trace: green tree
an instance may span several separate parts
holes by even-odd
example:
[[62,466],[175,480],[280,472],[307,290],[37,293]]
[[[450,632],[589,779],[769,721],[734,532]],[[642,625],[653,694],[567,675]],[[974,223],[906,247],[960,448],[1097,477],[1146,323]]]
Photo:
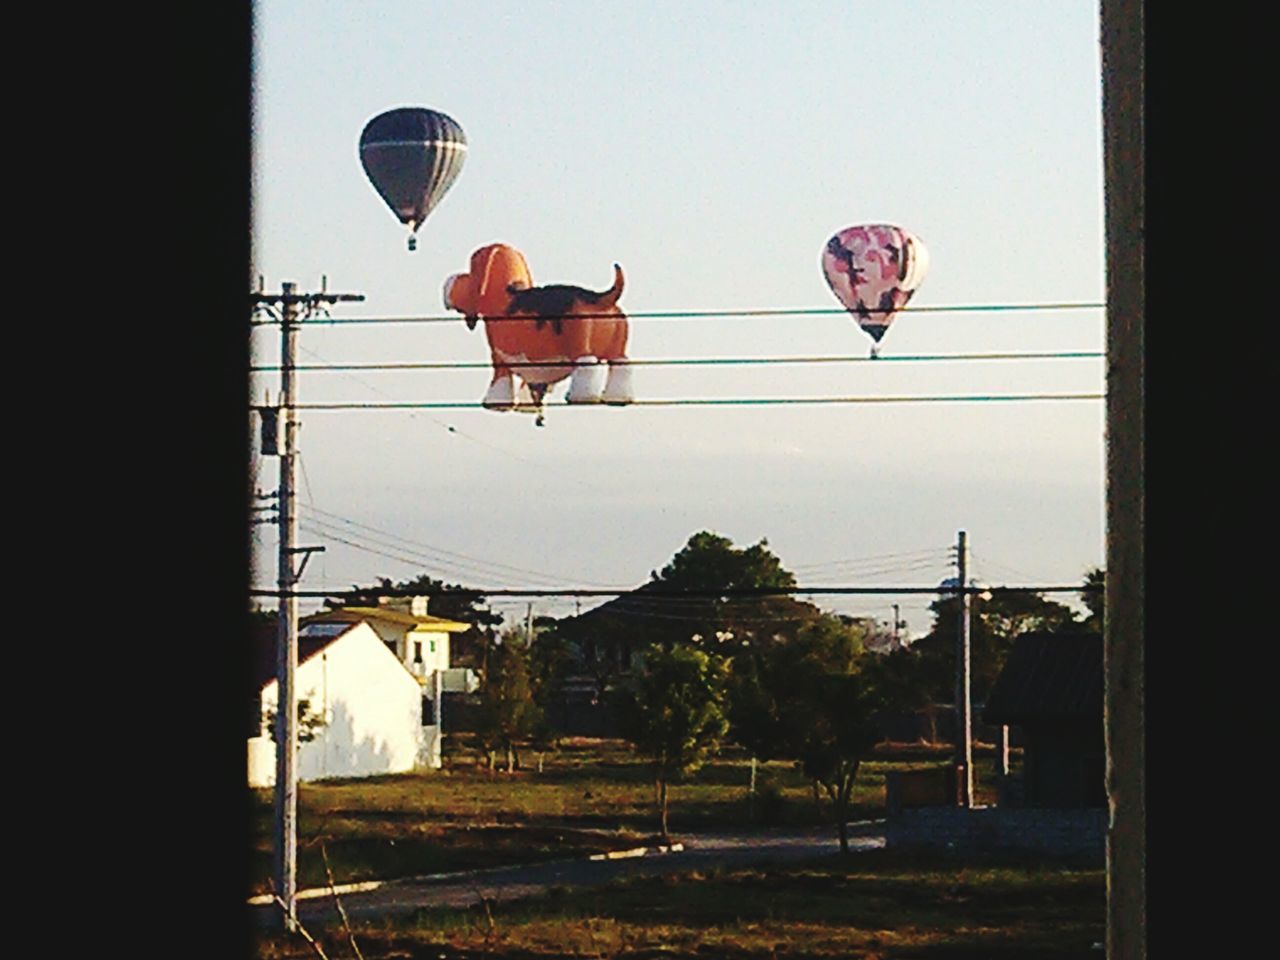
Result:
[[[313,741],[328,724],[322,712],[313,708],[310,697],[303,697],[296,700],[296,734],[299,744]],[[276,723],[277,712],[273,704],[264,710],[264,720],[265,728],[273,739],[277,738]]]
[[802,626],[794,638],[776,638],[748,656],[735,656],[734,671],[738,678],[732,688],[739,698],[730,715],[747,721],[745,729],[734,729],[735,737],[762,756],[787,756],[795,761],[814,785],[815,797],[825,792],[844,852],[849,852],[847,825],[852,792],[861,763],[869,755],[879,738],[873,715],[885,705],[883,692],[862,668],[873,656],[864,653],[864,628],[829,614]]
[[478,691],[477,734],[493,770],[497,751],[504,751],[506,755],[506,771],[511,772],[519,768],[518,742],[532,736],[538,727],[541,711],[533,699],[530,666],[529,648],[521,631],[507,630],[489,645]]
[[[983,702],[1000,672],[1017,636],[1031,631],[1054,632],[1077,631],[1082,627],[1073,609],[1033,591],[996,588],[991,590],[989,600],[976,595],[971,598],[970,645],[971,691],[976,702]],[[949,703],[954,697],[955,653],[961,606],[961,600],[953,595],[935,600],[930,606],[935,618],[931,632],[911,645],[920,656],[919,665],[925,676],[933,698]]]
[[786,595],[763,596],[750,594],[752,590],[793,588],[797,582],[763,540],[752,546],[738,549],[728,538],[706,531],[696,533],[661,571],[653,571],[649,583],[581,615],[560,620],[556,628],[575,650],[580,669],[594,677],[601,697],[629,671],[632,658],[655,646],[667,651],[680,644],[693,644],[725,656],[756,639],[793,634],[800,625],[821,615],[819,608]]
[[559,629],[559,622],[550,617],[535,617],[534,622],[534,637],[531,643],[529,661],[534,702],[539,710],[539,717],[533,733],[533,746],[539,753],[539,771],[543,753],[557,750],[559,736],[562,728],[558,726],[566,700],[565,689],[567,681],[574,671],[575,664],[570,642]]
[[699,637],[702,643],[731,649],[748,640],[793,634],[803,624],[822,615],[816,606],[785,595],[751,595],[752,590],[787,590],[796,586],[795,576],[786,569],[764,540],[745,548],[734,547],[732,540],[706,530],[695,534],[661,571],[653,572],[650,587],[653,592],[687,591],[710,595],[672,602],[670,613],[679,612],[680,622],[667,625],[663,645]]
[[634,689],[619,693],[618,716],[623,734],[652,765],[662,838],[668,841],[668,787],[671,782],[696,770],[719,745],[728,728],[724,707],[725,666],[722,660],[692,647],[682,646],[668,651],[652,650],[646,658],[644,669]]

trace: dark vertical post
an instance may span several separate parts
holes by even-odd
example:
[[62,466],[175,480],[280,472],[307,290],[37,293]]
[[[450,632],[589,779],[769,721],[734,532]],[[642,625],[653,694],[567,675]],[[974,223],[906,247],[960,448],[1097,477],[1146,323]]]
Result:
[[1147,954],[1145,849],[1144,568],[1144,309],[1144,6],[1142,0],[1100,0],[1104,150],[1107,296],[1107,407],[1106,411],[1107,545],[1105,592],[1105,717],[1109,827],[1107,837],[1107,956],[1116,960],[1142,960]]
[[971,618],[971,597],[967,581],[967,538],[965,530],[958,533],[957,555],[960,617],[957,634],[955,708],[956,714],[956,741],[955,764],[964,771],[958,782],[959,804],[967,808],[973,806],[973,756],[971,702],[971,647],[970,640]]
[[295,504],[296,470],[295,375],[298,307],[295,283],[283,283],[282,311],[282,404],[284,449],[280,456],[278,507],[279,512],[278,583],[280,594],[278,610],[275,803],[276,823],[274,846],[276,892],[285,905],[284,927],[292,931],[296,923],[296,816],[297,694],[295,680],[297,665],[297,604],[293,559],[297,527]]

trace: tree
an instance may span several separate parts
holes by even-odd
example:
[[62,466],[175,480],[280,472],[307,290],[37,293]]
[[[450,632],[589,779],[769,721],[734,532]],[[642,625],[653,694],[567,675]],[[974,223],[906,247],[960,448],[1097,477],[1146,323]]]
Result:
[[787,756],[795,761],[814,785],[815,798],[825,791],[838,829],[842,851],[848,852],[847,820],[852,791],[860,765],[880,738],[873,714],[884,705],[883,693],[861,667],[870,657],[864,653],[862,627],[828,614],[803,625],[793,638],[778,638],[735,656],[732,717],[744,724],[734,728],[734,738],[762,757]]
[[477,720],[477,733],[489,760],[489,768],[493,769],[497,751],[505,750],[508,774],[519,767],[517,742],[534,735],[542,713],[533,700],[529,663],[529,648],[520,631],[508,630],[488,647],[478,693],[480,702]]
[[[296,702],[296,736],[299,743],[305,743],[313,741],[328,724],[323,713],[313,709],[310,698],[299,698]],[[277,712],[274,706],[268,706],[264,712],[264,722],[273,739],[277,739],[277,732],[275,728]]]
[[[1080,631],[1081,625],[1071,607],[1046,598],[1034,591],[996,588],[991,591],[990,600],[974,595],[971,600],[970,653],[972,697],[978,702],[983,702],[1000,672],[1017,635],[1033,631],[1055,632]],[[935,619],[930,633],[911,645],[920,655],[919,665],[935,698],[948,703],[954,698],[955,654],[962,600],[955,595],[935,600],[931,605]]]
[[[794,588],[796,581],[762,540],[749,548],[737,548],[729,539],[704,530],[691,536],[686,544],[661,571],[653,571],[649,583],[581,615],[559,620],[557,630],[575,649],[581,670],[594,676],[600,698],[629,671],[634,657],[654,646],[668,651],[677,645],[693,644],[724,655],[758,638],[793,634],[799,625],[821,615],[817,607],[785,595],[766,596],[734,595],[738,591]],[[680,596],[687,592],[698,596]]]
[[653,592],[691,591],[712,595],[673,602],[671,612],[679,611],[682,622],[667,627],[664,646],[676,641],[690,641],[696,635],[704,644],[739,646],[743,640],[772,637],[776,634],[793,635],[800,625],[822,615],[816,606],[785,595],[734,596],[738,592],[795,588],[796,579],[770,550],[766,539],[746,548],[735,547],[730,539],[708,531],[697,532],[660,572],[653,572],[650,587]]
[[652,650],[646,658],[644,669],[635,688],[619,694],[618,713],[622,733],[652,764],[662,838],[668,840],[668,786],[673,780],[695,771],[719,745],[728,728],[724,707],[725,666],[722,660],[692,647],[677,647],[668,651]]
[[539,710],[539,717],[533,733],[533,746],[539,753],[539,771],[541,771],[542,753],[557,750],[566,697],[565,688],[574,668],[574,660],[569,642],[559,629],[558,621],[550,617],[536,617],[533,622],[534,636],[531,642],[529,657],[533,699]]

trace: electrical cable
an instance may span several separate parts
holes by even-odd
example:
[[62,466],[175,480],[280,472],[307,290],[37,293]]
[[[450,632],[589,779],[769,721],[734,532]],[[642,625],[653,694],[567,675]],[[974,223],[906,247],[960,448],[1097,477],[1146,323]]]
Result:
[[[501,571],[520,574],[555,583],[562,584],[570,582],[565,578],[496,561],[485,560],[435,546],[422,541],[417,541],[356,521],[317,507],[311,507],[312,512],[320,515],[319,522],[325,522],[325,517],[374,535],[382,540],[383,545],[400,548],[396,543],[387,541],[399,541],[400,545],[429,554],[440,554],[457,559],[468,566],[487,568],[486,575],[496,573],[506,576]],[[584,580],[580,582],[599,587],[606,587],[611,585]]]
[[[894,585],[890,586],[800,586],[785,588],[746,588],[713,590],[692,590],[672,591],[671,596],[712,599],[727,596],[756,596],[760,597],[804,595],[931,595],[965,593],[978,594],[989,591],[1012,591],[1042,593],[1075,593],[1088,592],[1092,589],[1081,584],[1069,585],[991,585],[958,587]],[[466,587],[468,591],[490,597],[561,597],[624,596],[632,590],[604,590],[588,588],[544,589]],[[328,597],[343,593],[373,594],[390,597],[410,595],[410,591],[391,589],[365,589],[341,591],[281,591],[277,589],[254,588],[249,591],[251,596],[265,596]],[[413,595],[440,596],[447,591],[412,591]],[[648,597],[660,596],[655,592],[649,592]]]
[[[366,552],[402,562],[420,568],[424,567],[445,573],[441,579],[456,579],[457,575],[450,577],[447,573],[448,569],[462,570],[464,576],[506,575],[483,569],[485,565],[456,561],[450,561],[428,556],[413,550],[406,549],[393,543],[380,542],[372,537],[372,544],[347,538],[346,532],[337,530],[336,526],[311,517],[301,521],[301,526],[309,532]],[[555,579],[533,574],[532,580],[556,583]]]
[[[1099,400],[1105,399],[1105,393],[1050,393],[1046,394],[884,396],[741,398],[693,398],[637,399],[624,404],[583,403],[575,404],[563,403],[555,404],[555,408],[576,409],[608,407],[762,406],[783,405],[835,405],[913,403],[973,403]],[[452,409],[485,409],[484,404],[476,401],[414,402],[410,401],[368,402],[349,401],[343,402],[295,403],[293,409],[319,411]]]
[[[430,416],[423,415],[426,419],[443,428],[451,435],[470,441],[508,459],[512,459],[532,465],[539,466],[536,462],[460,430],[454,426]],[[360,378],[346,374],[347,378],[363,386],[374,393],[383,396],[390,396],[386,392]],[[557,485],[566,482],[588,489],[593,489],[583,481],[571,476],[567,477],[556,478]],[[318,354],[304,347],[298,347],[302,352],[318,360],[324,360]],[[410,413],[410,419],[416,418],[418,414]],[[281,370],[278,366],[272,369]],[[295,366],[295,371],[299,368]]]
[[[819,308],[784,308],[700,310],[641,311],[626,314],[627,320],[674,319],[698,319],[817,316],[848,316],[848,311],[842,307],[823,307]],[[1056,302],[1025,304],[983,304],[939,306],[907,306],[890,310],[868,308],[868,313],[991,313],[1025,311],[1030,312],[1047,312],[1106,308],[1106,302]],[[460,314],[424,316],[305,319],[297,322],[297,326],[320,325],[333,326],[337,325],[458,323],[464,317]],[[485,322],[524,321],[530,317],[487,317]],[[282,321],[271,319],[251,321],[251,326],[277,325]],[[579,313],[568,316],[583,319],[616,315]],[[558,319],[554,315],[543,315],[542,320]]]
[[[630,358],[625,361],[626,366],[696,366],[804,365],[838,363],[854,363],[1037,360],[1068,359],[1098,359],[1106,357],[1103,351],[1047,351],[1018,353],[1004,352],[957,354],[882,355],[790,356],[678,358]],[[492,369],[492,362],[472,361],[461,362],[437,361],[433,362],[379,362],[313,365],[294,365],[295,372],[330,372]],[[510,368],[576,368],[576,361],[523,361],[504,364]],[[278,372],[283,369],[280,364],[249,367],[251,373]]]

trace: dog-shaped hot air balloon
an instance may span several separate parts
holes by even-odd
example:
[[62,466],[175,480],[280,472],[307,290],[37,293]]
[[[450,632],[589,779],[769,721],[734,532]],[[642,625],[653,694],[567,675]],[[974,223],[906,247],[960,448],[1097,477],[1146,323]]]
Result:
[[491,353],[493,377],[482,404],[492,410],[518,410],[538,413],[537,425],[542,426],[542,402],[549,386],[570,377],[567,402],[624,405],[634,400],[626,351],[629,332],[628,318],[616,305],[624,286],[623,271],[616,263],[614,285],[601,293],[570,285],[535,286],[522,253],[504,244],[490,244],[472,253],[469,273],[451,275],[444,284],[444,307],[463,313],[470,330],[483,318]]

